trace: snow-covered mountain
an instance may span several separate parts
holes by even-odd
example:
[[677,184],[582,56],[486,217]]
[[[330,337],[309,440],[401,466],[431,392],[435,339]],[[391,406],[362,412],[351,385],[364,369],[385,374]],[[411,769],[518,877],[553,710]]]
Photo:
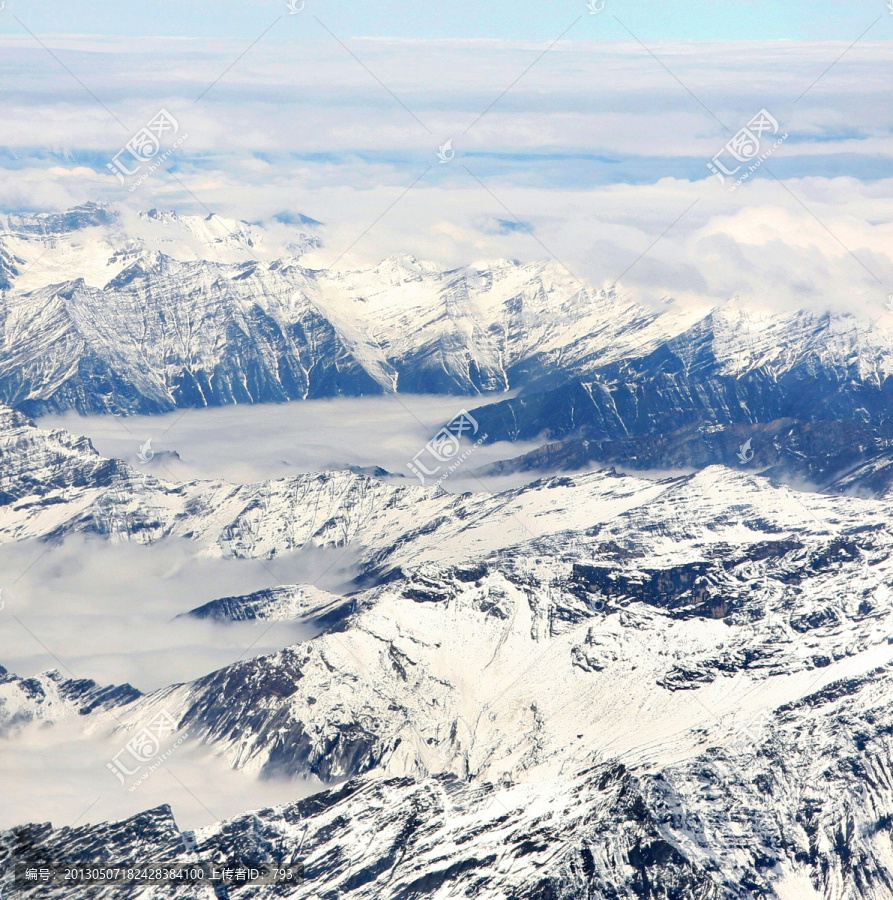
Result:
[[91,680],[66,678],[56,671],[45,673],[32,678],[25,679],[15,676],[0,665],[0,738],[9,738],[24,726],[33,722],[55,723],[76,715],[84,716],[101,709],[106,710],[131,703],[141,693],[130,685],[102,686]]
[[479,471],[482,476],[522,471],[553,472],[609,464],[644,470],[699,468],[718,463],[802,478],[822,488],[881,493],[893,484],[888,452],[893,442],[893,315],[887,317],[885,329],[860,323],[855,317],[822,315],[809,312],[773,317],[751,314],[734,304],[711,313],[657,348],[619,361],[610,361],[543,391],[535,386],[518,396],[472,411],[490,441],[550,438],[550,443],[521,457]]
[[[10,410],[0,424],[3,505],[0,540],[53,539],[84,531],[147,544],[175,534],[214,554],[268,557],[302,545],[335,546],[355,554],[361,575],[355,592],[341,598],[310,585],[290,585],[206,604],[191,615],[218,619],[293,618],[315,623],[320,634],[277,653],[241,661],[188,683],[130,697],[112,690],[107,702],[78,707],[85,732],[129,738],[163,714],[185,733],[234,766],[262,777],[315,775],[335,785],[326,793],[200,829],[189,851],[168,809],[155,809],[122,823],[53,830],[49,825],[22,827],[0,837],[0,880],[10,885],[9,863],[51,858],[72,862],[303,861],[308,879],[289,896],[369,898],[452,897],[520,898],[748,898],[880,900],[893,897],[893,761],[890,724],[893,713],[893,501],[801,492],[749,473],[720,467],[657,481],[604,471],[549,479],[494,495],[449,495],[436,488],[389,485],[352,472],[311,475],[251,485],[198,482],[174,485],[99,457],[85,440],[36,428]],[[194,897],[194,888],[120,888],[118,896]],[[273,887],[234,888],[237,896],[278,897]],[[22,706],[25,689],[8,677],[6,691]]]
[[90,203],[66,213],[6,216],[0,226],[0,401],[34,416],[74,409],[84,413],[160,413],[171,409],[396,392],[475,395],[512,390],[517,396],[473,411],[489,441],[547,439],[549,446],[479,473],[549,472],[612,464],[635,469],[692,468],[737,463],[743,445],[743,464],[826,487],[868,493],[886,490],[893,480],[887,460],[893,441],[893,316],[868,324],[850,315],[755,313],[732,301],[719,308],[649,310],[635,303],[620,286],[586,287],[553,262],[488,261],[450,270],[403,255],[366,270],[340,271],[307,267],[300,258],[321,242],[315,226],[280,226],[276,232],[235,220],[150,211],[139,216]]
[[[366,900],[460,897],[613,900],[893,900],[893,340],[885,325],[813,313],[757,315],[732,302],[720,309],[648,311],[615,287],[586,288],[556,264],[489,261],[450,271],[404,256],[352,273],[310,268],[301,258],[320,243],[317,222],[272,229],[230,220],[151,212],[138,216],[90,204],[63,214],[6,216],[0,224],[0,462],[0,545],[93,535],[115,543],[187,542],[199,555],[264,560],[321,547],[351,566],[353,580],[343,594],[311,584],[283,584],[182,609],[171,628],[261,620],[303,622],[302,642],[146,693],[49,672],[23,678],[0,669],[0,740],[14,741],[35,724],[126,747],[163,719],[163,743],[184,740],[254,778],[320,779],[330,790],[183,834],[166,806],[119,823],[23,826],[0,835],[0,889],[28,896],[28,885],[12,886],[13,866],[29,863],[303,862],[308,880],[296,887],[202,887],[203,895]],[[38,428],[26,415],[52,411],[151,413],[186,407],[403,391],[478,394],[511,389],[513,397],[472,411],[488,441],[548,438],[540,449],[477,473],[566,471],[502,491],[458,494],[347,469],[245,484],[216,480],[177,482],[99,455],[86,437]],[[194,898],[197,888],[116,886],[114,896]],[[95,887],[37,887],[43,896],[95,896]],[[793,474],[824,490],[818,494],[789,486]],[[669,477],[622,474],[622,470],[677,471]]]
[[299,256],[321,242],[315,234],[296,227],[284,229],[278,240],[260,226],[215,215],[205,217],[184,215],[156,210],[135,214],[124,208],[113,209],[105,205],[87,203],[63,213],[9,214],[0,218],[0,289],[23,292],[80,278],[91,286],[101,287],[143,256],[155,252],[183,261],[209,260],[221,263],[241,262],[251,258],[276,258],[288,255]]
[[180,407],[262,402],[400,391],[422,393],[476,393],[501,390],[528,381],[534,373],[585,364],[588,359],[616,359],[635,344],[664,337],[674,326],[666,316],[656,329],[655,318],[615,291],[587,290],[556,264],[502,261],[446,271],[408,256],[390,258],[368,271],[342,272],[304,268],[297,257],[319,239],[301,232],[281,256],[260,228],[233,221],[150,212],[132,224],[106,208],[90,205],[65,214],[9,217],[0,238],[4,293],[0,299],[0,400],[32,414],[73,408],[83,412],[158,412]]

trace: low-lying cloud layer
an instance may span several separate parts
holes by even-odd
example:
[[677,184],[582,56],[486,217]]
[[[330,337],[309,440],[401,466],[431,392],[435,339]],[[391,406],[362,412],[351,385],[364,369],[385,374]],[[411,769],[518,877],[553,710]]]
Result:
[[[178,746],[179,736],[168,736],[161,746],[162,763],[150,773],[154,760],[125,779],[124,785],[107,766],[121,753],[128,735],[84,735],[77,723],[65,722],[51,726],[33,725],[11,740],[0,739],[3,765],[0,769],[0,830],[31,822],[49,822],[58,827],[119,820],[162,804],[170,804],[179,828],[187,830],[250,810],[285,803],[320,790],[324,786],[316,780],[259,780],[249,773],[233,770],[225,759],[212,756],[207,749],[187,739]],[[137,767],[131,758],[128,770]],[[161,861],[143,860],[147,864]]]
[[[399,251],[453,266],[492,257],[535,258],[552,255],[596,287],[619,279],[647,302],[669,295],[698,302],[721,302],[735,295],[757,306],[856,308],[875,318],[893,287],[892,140],[885,97],[892,43],[867,36],[829,69],[847,46],[832,43],[656,44],[650,48],[666,68],[635,42],[596,42],[581,33],[557,44],[528,70],[546,46],[531,42],[345,39],[366,70],[319,24],[308,19],[294,35],[271,35],[219,78],[244,47],[219,42],[142,40],[59,38],[47,45],[102,99],[105,110],[30,37],[3,37],[5,82],[21,85],[0,99],[0,208],[58,208],[100,198],[144,209],[154,206],[270,222],[276,214],[305,214],[321,221],[322,248],[304,257],[309,266],[362,266]],[[163,106],[189,137],[157,173],[131,192],[106,169],[113,155]],[[752,179],[733,192],[710,174],[707,164],[762,108],[769,111],[787,137]],[[442,163],[435,152],[449,139],[456,156]],[[25,67],[34,75],[27,85],[10,77]]]
[[[130,683],[144,691],[196,678],[236,661],[275,651],[313,636],[312,629],[293,623],[256,622],[221,624],[177,616],[207,601],[284,583],[305,582],[338,591],[354,573],[354,553],[342,550],[303,552],[269,561],[208,559],[199,555],[196,546],[187,541],[165,541],[149,547],[133,544],[112,544],[100,537],[77,537],[52,547],[32,541],[0,548],[3,608],[0,612],[0,665],[23,677],[56,668],[63,678],[92,678],[100,684]],[[163,742],[164,763],[151,773],[147,764],[121,782],[107,766],[122,749],[131,734],[85,731],[90,722],[76,715],[50,725],[38,720],[22,728],[12,728],[0,741],[3,765],[0,769],[0,829],[31,821],[51,821],[57,826],[118,819],[169,802],[181,828],[190,828],[253,808],[284,802],[320,789],[317,783],[257,781],[252,775],[232,770],[228,760],[214,757],[205,748],[175,734]]]
[[271,652],[309,637],[311,632],[294,624],[247,623],[221,624],[177,616],[211,600],[283,584],[310,583],[337,591],[352,576],[353,556],[342,549],[305,551],[268,561],[217,559],[200,556],[197,546],[187,541],[163,541],[155,545],[113,544],[101,537],[76,537],[52,547],[34,541],[0,547],[4,607],[0,614],[0,664],[22,677],[57,668],[64,677],[91,678],[102,684],[129,682],[142,691],[189,680],[244,658]]
[[[382,467],[395,475],[408,474],[407,464],[439,429],[463,409],[503,397],[393,396],[302,401],[279,405],[270,404],[181,411],[161,416],[84,416],[73,413],[43,417],[38,424],[45,428],[60,427],[77,434],[86,434],[103,456],[118,458],[141,468],[138,451],[150,439],[152,452],[157,454],[148,467],[159,478],[181,480],[219,478],[241,483],[349,467]],[[533,442],[504,443],[478,446],[466,469],[518,455],[538,446]],[[444,489],[453,490],[456,477],[443,482]],[[488,490],[489,483],[461,489]],[[165,451],[179,453],[180,460],[167,455]],[[408,483],[419,484],[410,474]]]

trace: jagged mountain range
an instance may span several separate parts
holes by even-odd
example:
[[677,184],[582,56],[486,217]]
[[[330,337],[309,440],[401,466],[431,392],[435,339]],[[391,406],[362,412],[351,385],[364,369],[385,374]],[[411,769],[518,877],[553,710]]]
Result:
[[101,709],[106,710],[129,704],[142,694],[129,684],[114,686],[102,686],[89,679],[65,678],[56,670],[25,679],[10,673],[0,665],[0,737],[8,737],[33,721],[58,722],[75,715],[84,716]]
[[386,392],[473,394],[507,390],[554,369],[585,367],[592,359],[616,359],[638,342],[661,339],[669,329],[685,327],[686,315],[657,317],[614,290],[588,290],[555,263],[522,264],[504,260],[448,271],[405,255],[390,258],[370,270],[339,272],[302,266],[299,257],[319,239],[300,231],[288,248],[298,253],[271,258],[275,249],[259,227],[211,217],[207,220],[151,211],[132,227],[133,238],[111,210],[91,205],[62,215],[11,218],[0,236],[0,258],[5,260],[0,330],[0,401],[33,415],[75,409],[81,412],[156,413],[183,407],[266,402]]
[[824,489],[883,491],[893,483],[890,452],[893,435],[893,358],[889,333],[851,319],[805,313],[770,318],[751,315],[734,306],[712,312],[683,334],[640,356],[606,363],[588,374],[547,390],[530,390],[519,396],[472,411],[491,441],[549,437],[547,446],[481,471],[481,476],[521,471],[572,470],[595,464],[616,464],[638,469],[700,468],[712,464],[739,465],[781,475],[795,474]]
[[182,408],[403,392],[477,396],[512,390],[513,397],[472,411],[490,442],[543,439],[547,446],[477,473],[478,477],[507,473],[564,471],[609,464],[635,469],[701,468],[714,464],[738,464],[807,481],[823,489],[875,493],[892,484],[893,313],[867,324],[853,316],[816,313],[757,314],[732,301],[720,308],[683,309],[668,301],[655,310],[637,304],[617,285],[585,286],[555,262],[488,261],[451,270],[400,255],[364,271],[337,271],[306,266],[301,258],[321,242],[315,223],[273,235],[262,227],[211,215],[205,218],[152,211],[137,216],[89,203],[65,213],[6,216],[0,229],[0,402],[34,416],[74,409],[82,413],[160,413]]
[[[156,808],[117,825],[54,831],[46,826],[23,828],[7,834],[0,856],[0,865],[14,857],[35,864],[62,858],[74,861],[144,857],[193,866],[198,861],[221,865],[235,859],[248,864],[304,865],[306,882],[286,889],[241,887],[228,896],[262,897],[283,896],[328,898],[337,896],[406,898],[464,896],[517,898],[620,897],[627,884],[639,896],[653,896],[652,884],[661,884],[679,898],[720,898],[708,866],[684,858],[665,838],[660,822],[665,810],[646,811],[650,790],[619,765],[594,767],[572,779],[536,785],[473,786],[454,777],[354,780],[331,792],[281,808],[259,811],[192,834],[181,833],[168,807]],[[116,888],[119,897],[195,897],[190,888],[152,888]],[[72,887],[42,888],[43,896],[71,896]],[[624,871],[623,858],[635,861]]]
[[[310,637],[289,647],[146,693],[47,672],[24,678],[0,669],[0,741],[14,741],[29,726],[64,727],[122,747],[160,717],[181,737],[254,777],[326,782],[323,793],[183,833],[166,806],[117,822],[55,829],[46,822],[0,833],[0,884],[6,897],[33,893],[12,880],[15,863],[302,862],[308,879],[298,887],[114,887],[120,897],[297,897],[356,900],[467,897],[506,900],[893,900],[893,340],[886,324],[808,312],[761,316],[733,302],[717,309],[644,308],[615,286],[583,286],[557,263],[492,261],[449,270],[402,255],[360,272],[306,266],[304,257],[322,244],[318,222],[272,229],[233,220],[122,211],[89,203],[66,213],[6,216],[0,225],[0,543],[57,542],[83,534],[150,545],[177,538],[209,556],[263,559],[323,547],[351,564],[353,581],[338,593],[310,584],[285,584],[184,609],[175,622],[301,621]],[[551,473],[518,488],[462,494],[347,469],[240,485],[220,480],[173,482],[98,454],[86,437],[38,428],[27,416],[53,412],[163,413],[177,408],[400,392],[481,395],[506,390],[510,397],[471,409],[488,441],[544,439],[539,450],[474,472],[482,488],[494,474]],[[44,896],[96,896],[96,887],[35,888]]]
[[[172,534],[193,540],[207,553],[267,557],[301,545],[336,546],[356,554],[358,579],[346,597],[298,584],[212,602],[190,614],[225,620],[295,618],[316,624],[318,635],[295,646],[143,695],[128,688],[70,687],[56,672],[25,680],[5,676],[2,698],[10,735],[24,715],[52,722],[76,710],[86,732],[128,738],[162,713],[233,766],[265,777],[314,775],[335,786],[311,798],[198,830],[196,851],[187,851],[169,809],[154,809],[130,821],[54,831],[49,825],[24,827],[2,835],[1,861],[46,856],[109,862],[239,857],[305,863],[308,880],[290,896],[385,898],[473,896],[499,898],[816,898],[893,898],[893,790],[890,500],[799,492],[761,476],[721,467],[657,481],[605,471],[546,479],[495,495],[450,495],[437,488],[386,484],[353,472],[312,475],[253,485],[171,484],[98,456],[86,440],[39,429],[11,409],[0,423],[0,467],[4,504],[0,540],[47,539],[91,531],[117,541],[154,542]],[[140,896],[193,897],[189,888],[161,888]],[[276,888],[234,890],[232,896],[278,896]],[[64,702],[41,704],[34,684],[55,692]]]

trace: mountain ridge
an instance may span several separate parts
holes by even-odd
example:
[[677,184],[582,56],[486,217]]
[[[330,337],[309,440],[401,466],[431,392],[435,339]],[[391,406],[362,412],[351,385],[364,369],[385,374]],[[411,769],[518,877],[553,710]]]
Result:
[[514,396],[485,405],[467,403],[488,442],[542,440],[551,446],[476,474],[541,473],[615,464],[632,469],[691,468],[733,463],[740,450],[746,466],[836,490],[884,491],[893,483],[893,469],[885,461],[893,442],[893,334],[884,321],[866,326],[852,314],[747,312],[735,299],[719,307],[684,309],[670,302],[656,312],[636,302],[620,287],[583,285],[553,261],[493,260],[450,269],[402,253],[357,272],[310,268],[301,257],[321,244],[314,225],[275,225],[281,232],[214,216],[203,218],[151,211],[135,218],[91,204],[62,214],[7,217],[0,239],[7,283],[0,294],[0,402],[34,416],[75,410],[83,414],[160,414],[178,409],[396,393],[453,394],[474,398],[510,391]]
[[[404,899],[432,893],[531,900],[636,896],[682,900],[823,897],[889,900],[893,794],[891,592],[893,551],[890,500],[803,493],[751,473],[719,467],[655,481],[608,471],[546,479],[494,495],[450,495],[437,488],[389,485],[352,473],[311,475],[259,484],[169,483],[100,457],[85,439],[36,427],[11,409],[0,418],[4,511],[0,540],[59,539],[90,530],[114,541],[158,542],[168,535],[191,538],[201,552],[263,558],[309,542],[352,548],[369,583],[340,596],[299,584],[216,601],[192,612],[238,622],[248,617],[313,621],[316,633],[295,645],[141,695],[80,686],[62,712],[91,734],[125,747],[161,716],[172,726],[167,742],[185,737],[235,768],[264,778],[322,778],[331,788],[310,798],[200,828],[194,840],[204,857],[304,861],[308,879],[292,894]],[[0,883],[10,885],[13,862],[50,856],[93,864],[196,860],[166,807],[124,821],[59,829],[27,825],[0,835]],[[187,899],[192,888],[161,887],[155,894]],[[252,888],[254,897],[276,896],[275,888]],[[13,675],[6,692],[23,691]],[[91,889],[65,886],[68,897]]]

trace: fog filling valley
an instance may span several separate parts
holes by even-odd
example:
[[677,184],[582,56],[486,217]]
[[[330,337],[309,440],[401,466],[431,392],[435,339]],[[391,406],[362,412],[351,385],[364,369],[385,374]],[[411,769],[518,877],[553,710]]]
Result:
[[[219,478],[243,483],[348,467],[380,467],[397,476],[407,473],[407,464],[439,429],[463,409],[499,402],[512,394],[471,397],[402,395],[378,397],[344,398],[286,403],[183,410],[157,416],[80,416],[75,413],[42,417],[37,424],[43,428],[60,428],[89,437],[102,456],[119,458],[135,466],[143,466],[138,455],[147,440],[154,455],[146,467],[161,479],[182,480]],[[481,444],[456,473],[441,483],[445,490],[496,490],[505,486],[487,478],[485,484],[468,475],[474,468],[519,455],[539,446],[539,442]],[[407,484],[420,483],[410,474]]]
[[[4,610],[0,618],[0,639],[7,671],[24,678],[55,669],[65,678],[92,679],[101,685],[128,683],[144,692],[191,680],[243,659],[271,653],[314,636],[315,630],[295,622],[257,621],[222,623],[182,615],[207,602],[285,584],[309,583],[338,594],[350,591],[358,550],[312,548],[262,561],[211,557],[187,539],[167,539],[149,546],[131,542],[113,543],[100,536],[76,536],[57,543],[27,541],[0,547]],[[121,459],[160,478],[172,480],[221,479],[243,483],[334,469],[381,466],[397,476],[440,426],[473,401],[469,398],[409,396],[308,401],[297,403],[179,411],[166,415],[128,417],[63,415],[43,417],[37,425],[87,435],[102,456]],[[106,766],[126,742],[129,734],[85,733],[77,722],[63,721],[50,725],[39,720],[1,735],[5,763],[0,772],[0,828],[32,821],[52,821],[55,827],[120,819],[163,803],[170,803],[181,829],[196,827],[248,809],[286,802],[322,788],[315,780],[261,780],[186,739],[150,778],[121,785]],[[493,490],[507,486],[507,479],[487,479],[486,487],[465,470],[527,451],[536,443],[481,445],[463,467],[442,485],[447,490]],[[146,464],[137,455],[149,439],[154,457]]]

